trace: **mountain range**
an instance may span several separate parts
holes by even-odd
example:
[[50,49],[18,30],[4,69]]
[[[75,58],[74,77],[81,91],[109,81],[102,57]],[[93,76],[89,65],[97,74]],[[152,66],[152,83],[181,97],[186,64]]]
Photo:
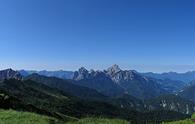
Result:
[[28,70],[19,70],[18,72],[23,76],[25,77],[30,75],[34,73],[45,76],[51,77],[55,77],[63,79],[72,79],[73,77],[74,72],[72,71],[65,71],[61,70],[57,71],[48,71],[44,70],[42,71]]
[[[175,93],[179,91],[188,85],[185,82],[177,80],[168,79],[168,78],[164,79],[160,79],[146,76],[134,70],[122,70],[118,65],[114,65],[103,71],[96,71],[92,70],[88,71],[88,70],[82,67],[77,71],[74,74],[73,80],[76,80],[76,84],[94,89],[106,95],[113,95],[128,94],[132,96],[136,97],[140,99],[147,99],[161,95],[165,93]],[[107,93],[112,93],[110,92],[114,92],[113,94],[109,94]]]
[[[20,71],[15,71],[11,69],[8,69],[0,71],[0,94],[5,94],[0,96],[5,100],[5,96],[8,96],[9,101],[3,101],[3,106],[0,106],[1,108],[8,104],[8,108],[19,110],[31,111],[61,118],[68,116],[79,118],[85,115],[90,116],[97,116],[114,117],[133,120],[141,119],[132,115],[137,115],[145,117],[148,115],[159,117],[154,113],[158,113],[161,111],[166,115],[170,115],[169,117],[162,115],[158,116],[165,117],[163,120],[170,117],[173,119],[174,115],[166,113],[182,114],[179,117],[192,114],[195,110],[195,88],[194,81],[187,84],[186,82],[179,80],[175,80],[167,78],[155,78],[151,76],[147,76],[134,70],[122,70],[118,65],[114,65],[103,71],[88,70],[82,67],[77,71],[73,72],[61,71],[63,74],[57,71],[41,73],[37,71],[29,72],[24,70]],[[61,76],[66,74],[66,76]]]
[[[191,82],[191,81],[195,80],[195,71],[190,71],[183,73],[173,72],[157,73],[152,72],[140,73],[140,74],[144,76],[153,78],[158,79],[167,79],[181,81],[187,83]],[[62,70],[56,71],[49,71],[45,70],[41,71],[29,70],[19,70],[20,74],[23,76],[27,76],[31,74],[36,73],[40,75],[54,77],[56,77],[64,79],[72,79],[74,75],[74,71],[66,71]]]
[[181,81],[187,83],[191,82],[191,81],[195,80],[195,71],[187,71],[189,72],[181,73],[174,72],[160,73],[156,73],[150,72],[146,73],[142,73],[142,75],[158,79],[168,79]]

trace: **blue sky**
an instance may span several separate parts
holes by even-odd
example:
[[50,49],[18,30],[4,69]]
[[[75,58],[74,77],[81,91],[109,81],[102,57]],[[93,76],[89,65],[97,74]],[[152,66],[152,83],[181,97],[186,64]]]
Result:
[[69,70],[75,70],[81,66],[89,68],[102,69],[116,63],[120,65],[125,69],[136,69],[140,71],[153,71],[157,72],[170,71],[176,71],[181,72],[189,70],[195,70],[195,0],[0,0],[0,69],[11,67],[15,69],[34,69],[43,70],[41,69],[56,70],[60,69]]

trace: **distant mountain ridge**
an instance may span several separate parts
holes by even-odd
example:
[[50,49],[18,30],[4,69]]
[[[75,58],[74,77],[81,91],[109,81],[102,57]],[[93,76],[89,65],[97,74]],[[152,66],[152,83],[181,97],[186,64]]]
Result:
[[156,73],[150,72],[146,73],[142,73],[142,75],[158,79],[169,79],[182,81],[186,83],[188,83],[194,80],[195,80],[195,71],[188,71],[190,72],[182,73],[173,72],[161,73]]
[[35,73],[39,75],[56,78],[55,77],[65,80],[68,79],[71,79],[67,82],[70,82],[74,84],[86,87],[96,90],[101,93],[107,96],[119,96],[123,94],[128,94],[137,98],[142,99],[148,99],[166,93],[175,93],[178,91],[183,89],[188,84],[181,81],[168,79],[157,79],[150,76],[146,76],[134,70],[123,70],[116,64],[103,71],[96,71],[91,69],[90,71],[89,71],[83,67],[82,67],[77,71],[73,72],[69,71],[45,71],[47,70],[41,71],[24,71],[26,70],[15,71],[11,69],[2,70],[0,74],[0,80],[13,78],[16,79],[21,79],[29,76]]
[[[187,83],[191,82],[191,81],[195,80],[195,71],[190,71],[183,73],[171,72],[157,73],[149,72],[143,73],[138,73],[143,75],[143,76],[159,79],[168,79],[181,81]],[[22,76],[27,76],[31,74],[36,73],[40,75],[52,77],[56,77],[64,79],[72,79],[74,75],[74,71],[63,71],[65,70],[52,71],[42,70],[44,71],[28,70],[20,70],[17,72],[20,72]],[[113,70],[109,70],[109,71],[112,76],[112,72],[115,71],[120,71],[120,68],[116,67],[119,66],[115,64],[115,67],[113,68],[109,68],[111,69],[115,69]],[[134,70],[130,70],[135,72],[137,71]],[[93,71],[92,69],[91,71]]]
[[72,71],[65,71],[61,70],[57,71],[49,71],[45,70],[41,71],[25,70],[19,70],[20,74],[25,77],[30,75],[34,73],[36,73],[40,75],[51,77],[57,77],[63,79],[72,79],[73,77],[74,72]]

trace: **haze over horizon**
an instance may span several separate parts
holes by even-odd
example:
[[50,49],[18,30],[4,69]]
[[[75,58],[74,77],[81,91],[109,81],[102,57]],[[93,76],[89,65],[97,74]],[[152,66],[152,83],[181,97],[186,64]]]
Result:
[[0,69],[11,68],[15,69],[42,70],[76,70],[82,66],[88,69],[105,69],[114,64],[120,65],[122,69],[131,69],[143,72],[166,72],[170,71],[183,72],[195,70],[195,52],[194,48],[195,44],[195,1],[193,0],[144,0],[92,0],[94,1],[86,0],[81,1],[79,0],[28,0],[1,0],[0,5]]

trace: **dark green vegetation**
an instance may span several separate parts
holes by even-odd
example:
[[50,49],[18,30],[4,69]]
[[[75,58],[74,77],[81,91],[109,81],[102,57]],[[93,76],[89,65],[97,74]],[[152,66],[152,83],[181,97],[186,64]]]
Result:
[[45,85],[28,80],[24,81],[15,80],[11,79],[13,80],[5,80],[4,82],[0,83],[0,90],[9,95],[14,97],[18,99],[23,103],[32,105],[40,109],[64,116],[67,115],[75,117],[79,117],[96,116],[115,117],[124,118],[128,118],[127,112],[124,110],[118,108],[106,103],[101,102],[97,102],[82,100],[78,98],[70,96],[63,92],[55,89],[50,88]]
[[[29,80],[22,81],[13,79],[10,80],[6,80],[0,83],[1,99],[1,108],[7,109],[11,108],[20,111],[29,111],[49,116],[54,117],[60,120],[66,121],[70,119],[75,121],[75,118],[95,117],[112,118],[118,118],[127,120],[131,120],[133,122],[142,123],[147,121],[151,122],[155,121],[154,119],[162,121],[183,119],[189,116],[179,113],[175,112],[163,111],[158,112],[158,111],[143,113],[117,106],[120,105],[115,103],[112,104],[107,102],[90,100],[77,98],[67,94],[65,92],[54,89],[40,83]],[[129,97],[125,96],[127,102]]]
[[28,76],[24,79],[27,80],[31,80],[39,83],[44,84],[50,87],[55,88],[59,90],[62,90],[69,94],[86,99],[102,99],[107,98],[107,97],[101,94],[95,90],[91,89],[86,87],[78,86],[72,83],[74,81],[72,80],[65,80],[54,77],[51,77],[41,76],[37,74],[33,74]]
[[195,122],[195,114],[193,114],[190,119],[188,119],[177,121],[164,123],[162,124],[194,124]]
[[[122,108],[126,110],[137,110],[141,112],[153,110],[171,110],[180,112],[186,114],[191,114],[193,110],[194,105],[193,103],[180,97],[173,95],[165,95],[158,98],[158,97],[147,100],[144,103],[143,101],[131,96],[127,94],[118,95],[117,97],[112,97],[112,98],[105,96],[101,94],[95,90],[73,84],[73,80],[63,80],[58,78],[52,77],[41,76],[37,74],[33,74],[25,78],[25,80],[32,80],[41,84],[44,84],[50,87],[56,88],[74,96],[87,100],[94,100],[102,102],[106,102],[113,105],[119,107],[117,108]],[[165,107],[162,106],[163,102],[167,102]],[[189,112],[187,112],[187,107],[189,107]],[[173,97],[170,96],[175,96]]]
[[73,122],[69,122],[65,124],[128,124],[128,121],[117,119],[112,119],[98,118],[84,118],[86,119],[82,119],[78,121]]
[[193,102],[183,98],[177,95],[169,94],[165,95],[162,95],[158,97],[150,99],[151,100],[146,100],[145,102],[148,106],[148,110],[168,110],[175,111],[187,114],[192,114],[194,111],[195,104]]

